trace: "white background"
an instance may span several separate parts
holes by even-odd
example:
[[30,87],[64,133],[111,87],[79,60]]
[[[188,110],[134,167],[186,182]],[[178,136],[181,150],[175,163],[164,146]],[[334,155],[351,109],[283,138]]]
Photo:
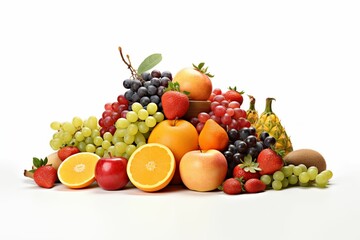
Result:
[[[346,235],[348,239],[360,239],[358,224],[360,215],[358,137],[358,89],[360,58],[360,7],[358,1],[120,1],[0,1],[0,50],[1,110],[0,199],[1,239],[58,239],[219,239],[234,238],[269,239],[339,239]],[[135,67],[151,53],[162,53],[163,59],[156,69],[169,70],[174,74],[182,68],[204,61],[213,75],[213,86],[225,89],[231,85],[256,97],[259,112],[263,111],[266,97],[276,97],[273,107],[291,137],[295,149],[311,148],[323,154],[334,176],[328,189],[295,188],[252,195],[229,196],[219,192],[201,193],[170,187],[159,193],[147,194],[136,189],[108,192],[95,188],[71,190],[59,185],[50,190],[38,188],[33,182],[22,175],[24,169],[31,167],[33,156],[43,157],[52,152],[49,141],[53,133],[49,126],[51,120],[66,121],[75,116],[86,118],[91,115],[100,116],[105,103],[116,100],[117,95],[124,93],[122,82],[130,73],[119,57],[118,46],[122,46],[125,54],[129,54]],[[248,109],[248,101],[246,97],[242,108]]]

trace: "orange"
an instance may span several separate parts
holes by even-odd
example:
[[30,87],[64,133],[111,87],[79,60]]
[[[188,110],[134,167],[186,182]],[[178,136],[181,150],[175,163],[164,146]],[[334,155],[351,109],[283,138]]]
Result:
[[201,150],[206,150],[215,149],[221,151],[225,149],[228,144],[229,140],[228,135],[225,129],[212,119],[208,119],[205,123],[204,126],[199,135],[199,145]]
[[95,167],[97,162],[100,158],[99,156],[93,153],[87,152],[81,152],[70,156],[64,160],[61,164],[58,169],[58,177],[61,183],[70,188],[84,188],[92,184],[95,180]]
[[166,146],[171,150],[174,155],[176,163],[176,169],[175,174],[170,184],[181,184],[181,179],[180,174],[178,169],[180,161],[184,154],[190,151],[199,149],[198,144],[198,133],[196,129],[189,121],[179,119],[177,120],[165,120],[156,125],[154,129],[151,132],[148,139],[148,143],[158,143],[162,144]]
[[212,90],[212,82],[209,77],[204,73],[199,70],[194,68],[188,67],[189,68],[184,68],[178,71],[175,75],[173,79],[173,82],[178,82],[180,86],[180,90],[189,92],[188,96],[190,100],[200,100],[204,101],[208,100],[211,94]]
[[143,145],[136,149],[130,157],[127,166],[127,173],[130,180],[133,185],[139,189],[148,192],[153,192],[161,190],[169,184],[175,172],[176,164],[174,156],[170,149],[164,145],[156,143],[149,143]]

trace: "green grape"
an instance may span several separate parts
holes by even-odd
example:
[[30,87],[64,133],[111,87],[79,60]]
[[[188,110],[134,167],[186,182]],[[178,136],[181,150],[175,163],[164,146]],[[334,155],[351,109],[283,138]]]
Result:
[[284,178],[285,177],[283,172],[281,171],[276,171],[275,173],[274,171],[273,178],[275,180],[277,180],[281,182]]
[[152,116],[148,116],[145,121],[145,123],[149,128],[150,126],[150,128],[155,126],[157,122],[156,123],[156,119]]
[[108,141],[111,142],[113,137],[111,133],[109,132],[105,132],[103,135],[103,139]]
[[138,116],[136,112],[132,111],[130,111],[126,113],[126,119],[131,123],[133,123],[137,121],[138,120]]
[[272,179],[270,175],[262,175],[260,178],[260,179],[264,184],[269,185],[272,181]]
[[146,124],[145,122],[139,122],[138,125],[138,131],[141,133],[145,133],[149,132],[149,128]]
[[128,126],[127,131],[127,133],[131,135],[136,135],[138,131],[138,127],[137,124],[133,123],[132,123]]
[[52,137],[53,139],[56,138],[61,138],[62,130],[61,132],[59,131],[58,131],[54,133]]
[[302,167],[300,166],[294,166],[293,171],[294,175],[299,176],[303,171]]
[[79,150],[79,151],[84,152],[86,151],[86,143],[84,142],[79,142],[78,146]]
[[307,168],[305,164],[299,164],[298,166],[302,168],[302,172],[306,172],[307,170]]
[[131,106],[131,110],[135,112],[136,113],[138,113],[142,108],[143,110],[143,106],[138,102],[134,102]]
[[134,135],[126,134],[123,139],[124,142],[129,145],[133,143],[135,139],[135,136]]
[[272,183],[272,188],[275,190],[281,190],[282,188],[282,182],[278,180],[274,180]]
[[143,145],[147,143],[145,142],[139,142],[137,143],[136,144],[137,148],[138,148]]
[[304,183],[304,184],[309,182],[310,178],[309,174],[306,172],[302,172],[299,176],[299,181],[300,183]]
[[145,120],[149,115],[148,111],[145,109],[140,109],[138,112],[138,118],[141,120]]
[[99,129],[93,129],[92,132],[91,137],[94,138],[98,136],[100,136],[100,132]]
[[152,102],[148,104],[146,108],[150,116],[151,115],[152,115],[156,113],[158,109],[158,107],[154,102],[153,104]]
[[104,150],[108,150],[111,145],[110,141],[106,140],[103,140],[102,144],[101,145]]
[[75,139],[80,142],[84,140],[85,138],[82,133],[81,131],[77,131],[74,136]]
[[116,121],[115,126],[118,129],[125,129],[129,126],[130,122],[125,118],[120,118]]
[[124,137],[127,132],[127,129],[125,129],[119,128],[121,129],[117,129],[114,134],[114,136],[120,137]]
[[91,130],[99,128],[98,127],[98,121],[97,117],[93,116],[90,116],[86,121],[85,126],[91,129]]
[[95,145],[90,143],[91,144],[86,144],[85,150],[86,152],[90,152],[94,153],[96,150],[96,149]]
[[130,158],[130,155],[125,152],[125,153],[122,154],[122,157],[128,159]]
[[309,187],[310,186],[310,182],[308,182],[304,183],[299,181],[299,186],[304,187]]
[[101,147],[97,147],[95,153],[96,154],[101,157],[103,157],[105,152],[105,150]]
[[288,177],[293,174],[293,168],[292,168],[288,166],[283,166],[281,170],[284,174],[285,177]]
[[126,150],[127,144],[123,142],[117,142],[114,146],[115,151],[115,155],[117,156],[121,156]]
[[112,138],[112,142],[111,140],[112,144],[116,145],[115,144],[118,142],[122,142],[123,140],[123,138],[121,137],[113,136]]
[[296,175],[292,175],[288,177],[289,184],[294,185],[298,183],[298,177]]
[[143,134],[139,132],[135,135],[135,140],[133,141],[137,144],[140,142],[146,142],[146,140]]
[[56,131],[60,130],[61,126],[61,123],[57,121],[54,121],[50,123],[50,127],[52,130],[56,130]]
[[126,149],[125,153],[129,155],[130,157],[134,151],[135,151],[137,147],[135,145],[131,144],[127,146]]
[[62,125],[62,129],[66,132],[69,132],[72,136],[76,131],[76,129],[72,123],[68,122],[64,122]]
[[62,139],[65,145],[66,144],[70,143],[71,139],[72,141],[73,136],[72,134],[66,131],[67,132],[63,132],[61,135]]
[[93,143],[96,144],[94,145],[98,147],[102,145],[103,139],[103,138],[99,136],[95,136],[97,137],[93,138]]
[[83,127],[82,130],[81,130],[84,137],[90,137],[92,132],[90,128],[88,127]]
[[282,185],[282,188],[284,188],[288,187],[289,183],[289,180],[286,178],[285,178],[281,181]]
[[77,129],[80,129],[83,125],[83,120],[79,117],[75,116],[72,120],[72,122],[73,126]]
[[62,141],[58,138],[54,138],[50,140],[50,145],[53,150],[58,150],[62,145]]
[[93,144],[93,138],[89,137],[86,137],[84,141],[86,144]]
[[158,123],[164,120],[164,118],[165,118],[163,113],[161,112],[155,112],[157,113],[153,114],[153,116],[156,120],[157,122]]
[[321,186],[326,186],[328,182],[328,179],[325,173],[324,175],[322,171],[321,173],[316,176],[315,181],[318,186],[323,187]]
[[309,176],[309,180],[315,180],[315,179],[318,174],[318,168],[316,166],[312,166],[308,168],[307,172]]
[[331,170],[324,170],[320,173],[323,174],[324,174],[324,176],[328,179],[326,180],[330,180],[333,176],[333,174]]
[[110,146],[107,150],[107,154],[110,156],[115,156],[115,148],[113,144],[112,146]]

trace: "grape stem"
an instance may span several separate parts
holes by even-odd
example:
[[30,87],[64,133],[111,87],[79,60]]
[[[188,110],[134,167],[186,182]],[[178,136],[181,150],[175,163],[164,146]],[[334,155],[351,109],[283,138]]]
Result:
[[120,55],[123,61],[127,66],[128,68],[131,72],[132,77],[135,79],[140,79],[138,80],[142,81],[141,77],[137,74],[137,72],[134,68],[131,63],[130,56],[128,55],[126,55],[127,60],[126,60],[122,51],[122,49],[119,45],[118,49],[120,53]]

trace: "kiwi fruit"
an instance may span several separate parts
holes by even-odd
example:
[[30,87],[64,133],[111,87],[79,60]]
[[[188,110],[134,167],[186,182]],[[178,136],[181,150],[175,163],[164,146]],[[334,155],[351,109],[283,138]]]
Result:
[[319,172],[320,172],[326,169],[326,162],[324,158],[318,151],[311,149],[299,149],[293,151],[289,153],[283,158],[286,164],[291,164],[296,165],[303,164],[308,167],[312,166],[316,166],[317,167]]

